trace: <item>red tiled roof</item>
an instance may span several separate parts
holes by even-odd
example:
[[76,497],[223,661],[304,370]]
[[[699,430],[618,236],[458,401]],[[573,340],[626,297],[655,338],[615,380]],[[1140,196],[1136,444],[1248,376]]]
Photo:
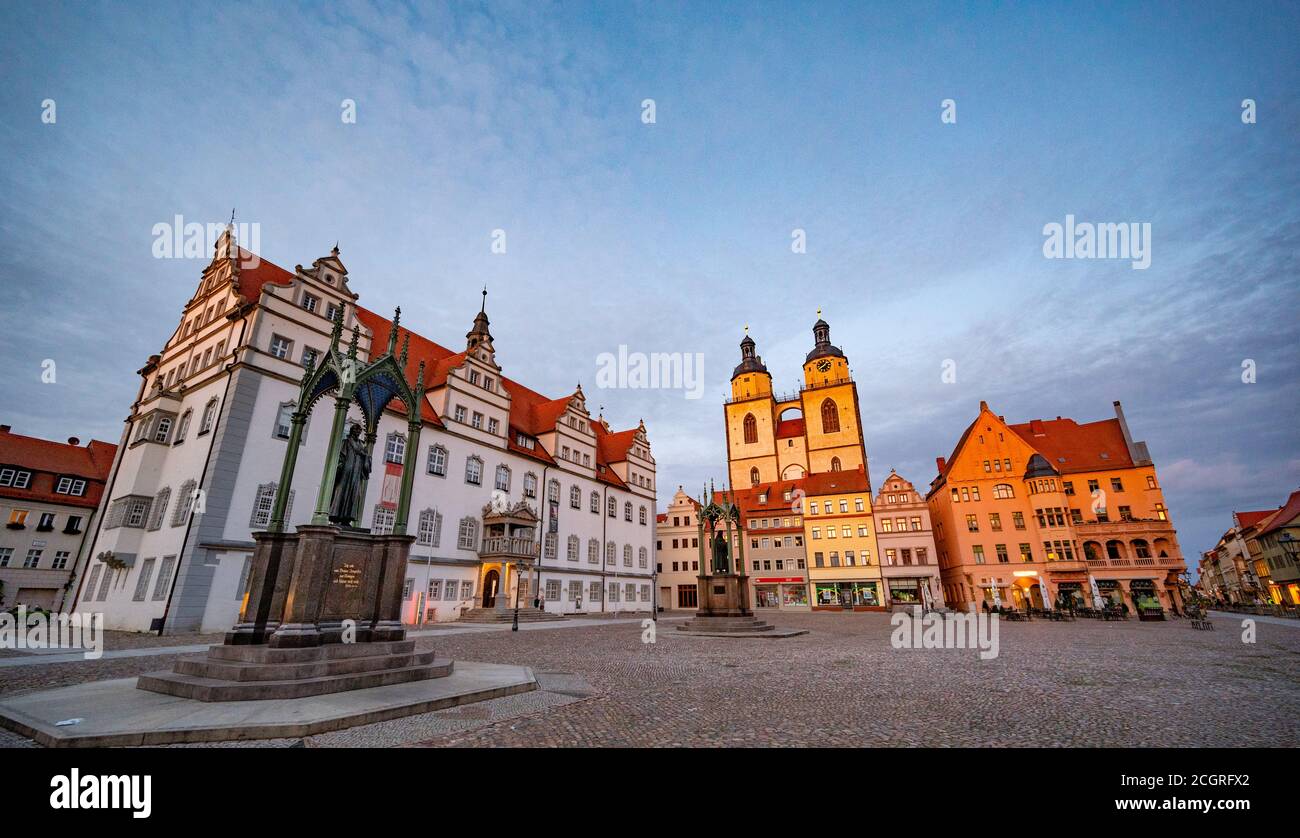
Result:
[[805,420],[801,418],[784,420],[779,423],[777,427],[775,437],[779,439],[798,437],[804,436],[805,432]]
[[606,463],[621,462],[627,460],[627,454],[634,441],[637,429],[632,429],[619,432],[612,432],[606,431],[601,423],[597,422],[592,424],[596,434],[597,440],[598,461]]
[[832,471],[807,474],[802,480],[802,488],[807,496],[818,496],[870,490],[864,469],[860,468],[850,471]]
[[1233,512],[1239,526],[1244,529],[1254,525],[1274,514],[1277,510],[1270,509],[1270,510],[1255,511]]
[[1300,489],[1291,494],[1286,503],[1278,510],[1271,514],[1270,518],[1262,526],[1259,534],[1264,535],[1283,528],[1300,517]]
[[1051,419],[1008,426],[1021,438],[1040,453],[1061,473],[1093,471],[1133,467],[1118,419],[1110,419],[1080,424],[1069,418]]
[[[93,508],[97,505],[112,465],[117,445],[93,439],[84,446],[15,434],[6,429],[0,429],[0,464],[20,466],[33,472],[31,484],[25,489],[6,487],[0,488],[0,497],[54,503]],[[85,496],[77,497],[54,493],[56,477],[62,475],[79,477],[88,480]]]
[[[552,400],[504,376],[500,380],[511,397],[510,426],[534,437],[551,430],[570,402],[572,395]],[[397,346],[409,335],[407,377],[414,383],[420,361],[425,363],[425,387],[431,389],[445,385],[448,374],[464,362],[466,352],[454,352],[404,327],[399,327]],[[257,259],[257,267],[241,269],[239,284],[240,295],[251,301],[257,301],[265,284],[288,285],[295,275],[263,258],[257,257],[241,248],[240,255],[243,260]],[[609,478],[602,477],[598,466],[624,460],[636,429],[612,434],[603,431],[599,423],[590,424],[597,436],[597,478],[626,489],[626,484],[608,469]],[[357,304],[355,308],[359,320],[371,333],[374,353],[380,353],[386,345],[392,326],[390,320]],[[513,431],[507,444],[510,450],[550,463],[555,462],[539,445],[534,451],[516,445]],[[422,419],[442,427],[442,422],[426,399],[422,409]],[[404,406],[396,400],[387,407],[404,414]]]
[[264,286],[268,284],[287,286],[293,281],[295,275],[269,261],[249,252],[241,247],[239,251],[239,263],[243,265],[255,261],[254,267],[240,267],[238,274],[238,290],[241,297],[249,302],[255,302],[259,300]]

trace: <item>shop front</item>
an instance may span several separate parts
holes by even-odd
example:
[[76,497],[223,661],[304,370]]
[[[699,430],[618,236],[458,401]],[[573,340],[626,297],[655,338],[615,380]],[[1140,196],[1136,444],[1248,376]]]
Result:
[[805,610],[809,608],[807,582],[801,577],[754,577],[754,608],[789,610]]
[[905,605],[924,605],[923,589],[928,585],[928,577],[908,577],[906,578],[890,578],[886,580],[888,596],[890,604]]
[[1163,607],[1159,597],[1155,581],[1150,579],[1134,579],[1129,584],[1130,594],[1140,620],[1165,620]]
[[1112,580],[1098,579],[1097,584],[1098,590],[1103,600],[1108,606],[1117,607],[1124,605],[1124,599],[1122,590],[1120,584],[1117,580]]
[[880,580],[851,580],[847,581],[819,582],[814,583],[815,610],[882,610],[883,606],[880,596]]

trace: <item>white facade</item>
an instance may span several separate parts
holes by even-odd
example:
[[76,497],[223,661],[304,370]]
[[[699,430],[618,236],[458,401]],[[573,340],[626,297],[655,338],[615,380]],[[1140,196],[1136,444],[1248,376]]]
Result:
[[[356,330],[361,356],[386,348],[391,322],[358,306],[337,251],[291,273],[239,249],[224,235],[177,330],[141,371],[142,385],[122,440],[124,451],[107,487],[105,512],[88,553],[75,610],[104,613],[108,629],[221,632],[235,624],[245,593],[255,531],[266,528],[287,443],[289,410],[296,400],[306,358],[329,347],[333,307],[342,307],[345,340]],[[483,508],[492,501],[501,466],[501,497],[528,502],[539,514],[543,539],[555,520],[557,550],[544,554],[521,593],[531,606],[539,572],[547,610],[565,613],[651,609],[654,529],[654,463],[643,426],[617,434],[587,414],[581,388],[565,399],[549,400],[500,375],[484,313],[480,311],[464,352],[454,352],[411,333],[409,370],[424,361],[429,404],[416,452],[404,450],[407,416],[388,410],[380,422],[361,525],[380,530],[392,527],[392,508],[402,467],[416,467],[407,532],[417,537],[408,566],[404,619],[410,622],[453,620],[466,608],[483,604],[484,565],[479,561]],[[305,428],[286,519],[289,526],[308,523],[315,507],[331,419],[329,405],[317,404]],[[614,545],[615,561],[589,561],[588,544]],[[558,504],[541,502],[552,480],[558,487]],[[576,561],[567,550],[570,536],[580,541]],[[516,574],[509,572],[506,593],[513,597]],[[576,487],[581,503],[572,509],[569,493]],[[601,510],[590,511],[593,493]]]

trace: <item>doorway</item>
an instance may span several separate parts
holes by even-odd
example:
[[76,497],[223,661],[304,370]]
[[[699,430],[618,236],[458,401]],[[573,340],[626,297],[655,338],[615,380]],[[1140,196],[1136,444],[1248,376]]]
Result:
[[497,591],[499,585],[500,575],[497,570],[491,569],[484,575],[483,588],[482,607],[487,608],[495,607]]

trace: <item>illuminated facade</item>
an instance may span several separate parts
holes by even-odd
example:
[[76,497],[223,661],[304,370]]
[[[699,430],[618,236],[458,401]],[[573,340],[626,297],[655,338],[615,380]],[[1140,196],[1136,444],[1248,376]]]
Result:
[[1065,418],[1010,425],[981,402],[978,416],[965,431],[949,458],[937,458],[938,474],[927,493],[947,604],[958,607],[985,602],[1020,607],[1051,607],[1062,595],[1090,607],[1099,598],[1131,608],[1183,609],[1178,577],[1186,568],[1155,469],[1144,442],[1133,442],[1119,402],[1113,419],[1081,424]]

